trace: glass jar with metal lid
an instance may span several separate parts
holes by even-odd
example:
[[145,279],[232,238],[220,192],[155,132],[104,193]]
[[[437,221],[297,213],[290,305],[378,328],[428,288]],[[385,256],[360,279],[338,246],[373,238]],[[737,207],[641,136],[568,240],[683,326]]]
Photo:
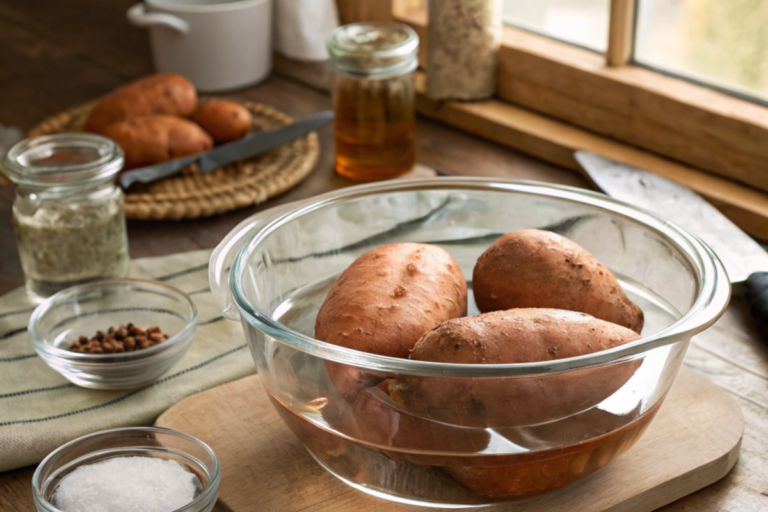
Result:
[[336,169],[338,173],[360,181],[375,181],[394,177],[410,170],[415,162],[415,107],[414,72],[418,64],[418,36],[409,26],[396,23],[356,23],[336,28],[327,42],[331,68],[334,72],[332,91],[335,110]]
[[89,134],[72,133],[43,136],[22,141],[9,150],[2,162],[2,169],[17,185],[13,209],[13,217],[22,267],[25,274],[27,287],[33,296],[46,297],[72,285],[103,278],[126,277],[129,263],[123,193],[115,184],[115,178],[123,166],[123,154],[120,148],[108,138]]

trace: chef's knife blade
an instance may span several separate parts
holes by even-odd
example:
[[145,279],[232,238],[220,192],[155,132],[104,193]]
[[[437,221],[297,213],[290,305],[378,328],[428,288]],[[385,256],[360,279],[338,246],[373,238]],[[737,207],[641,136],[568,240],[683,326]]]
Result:
[[612,197],[649,210],[675,222],[699,237],[712,248],[724,264],[731,282],[735,284],[745,283],[744,291],[752,314],[756,319],[764,337],[768,337],[768,253],[754,240],[703,198],[686,187],[656,174],[615,161],[589,151],[576,151],[575,157],[598,188]]
[[184,157],[125,172],[120,175],[119,182],[122,187],[126,189],[134,183],[138,182],[147,183],[175,174],[185,167],[195,162],[200,158],[199,154]]
[[247,138],[224,145],[202,155],[199,162],[200,172],[205,173],[238,160],[260,154],[307,133],[325,124],[334,118],[333,111],[324,111],[307,119],[273,130],[256,133]]
[[704,240],[715,252],[724,264],[732,283],[744,282],[749,275],[757,271],[768,271],[768,255],[762,247],[713,206],[696,193],[684,186],[656,174],[608,159],[600,155],[585,151],[578,151],[575,156],[597,186],[608,195],[631,204],[650,210],[675,222]]
[[209,172],[215,169],[242,159],[258,155],[307,133],[329,122],[333,117],[333,111],[325,111],[307,119],[284,126],[274,130],[254,133],[242,139],[222,145],[208,152],[185,157],[126,172],[121,175],[119,180],[122,187],[127,188],[135,182],[148,183],[175,174],[185,167],[197,161],[201,173]]

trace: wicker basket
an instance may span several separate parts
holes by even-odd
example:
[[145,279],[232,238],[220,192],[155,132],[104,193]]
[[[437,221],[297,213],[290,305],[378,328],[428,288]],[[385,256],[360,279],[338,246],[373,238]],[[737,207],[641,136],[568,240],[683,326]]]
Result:
[[[196,165],[189,166],[176,175],[148,184],[136,184],[126,191],[126,214],[128,218],[144,220],[165,220],[188,219],[210,216],[260,203],[297,185],[312,171],[319,157],[319,144],[317,134],[312,132],[261,155],[234,163],[200,175]],[[74,108],[47,119],[31,130],[28,136],[36,136],[54,133],[81,131],[88,114],[95,104],[95,102]],[[238,101],[252,113],[254,131],[273,129],[294,121],[289,116],[268,106],[248,101]]]

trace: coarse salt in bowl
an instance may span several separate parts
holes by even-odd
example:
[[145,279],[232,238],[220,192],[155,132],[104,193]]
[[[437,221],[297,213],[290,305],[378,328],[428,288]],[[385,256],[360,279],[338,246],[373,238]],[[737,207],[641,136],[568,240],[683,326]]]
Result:
[[132,512],[138,510],[145,512],[210,512],[216,503],[220,484],[220,468],[218,460],[212,450],[202,441],[182,433],[167,429],[152,427],[137,427],[108,430],[84,436],[62,446],[50,454],[37,468],[32,483],[34,499],[38,512]]

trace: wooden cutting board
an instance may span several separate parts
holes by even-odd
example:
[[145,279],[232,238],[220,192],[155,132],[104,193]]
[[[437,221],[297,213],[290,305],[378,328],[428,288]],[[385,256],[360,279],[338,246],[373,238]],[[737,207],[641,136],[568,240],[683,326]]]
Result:
[[[235,512],[278,511],[356,512],[413,511],[420,508],[396,504],[367,495],[344,484],[319,466],[274,411],[258,376],[252,376],[192,396],[173,406],[158,419],[156,424],[195,436],[209,444],[216,453],[222,466],[222,482],[219,501],[221,509]],[[738,458],[744,424],[742,413],[735,401],[720,388],[695,372],[683,366],[663,406],[643,437],[631,450],[591,476],[560,490],[520,503],[501,504],[487,509],[496,512],[569,512],[576,510],[587,512],[651,511],[715,482],[727,474]]]

